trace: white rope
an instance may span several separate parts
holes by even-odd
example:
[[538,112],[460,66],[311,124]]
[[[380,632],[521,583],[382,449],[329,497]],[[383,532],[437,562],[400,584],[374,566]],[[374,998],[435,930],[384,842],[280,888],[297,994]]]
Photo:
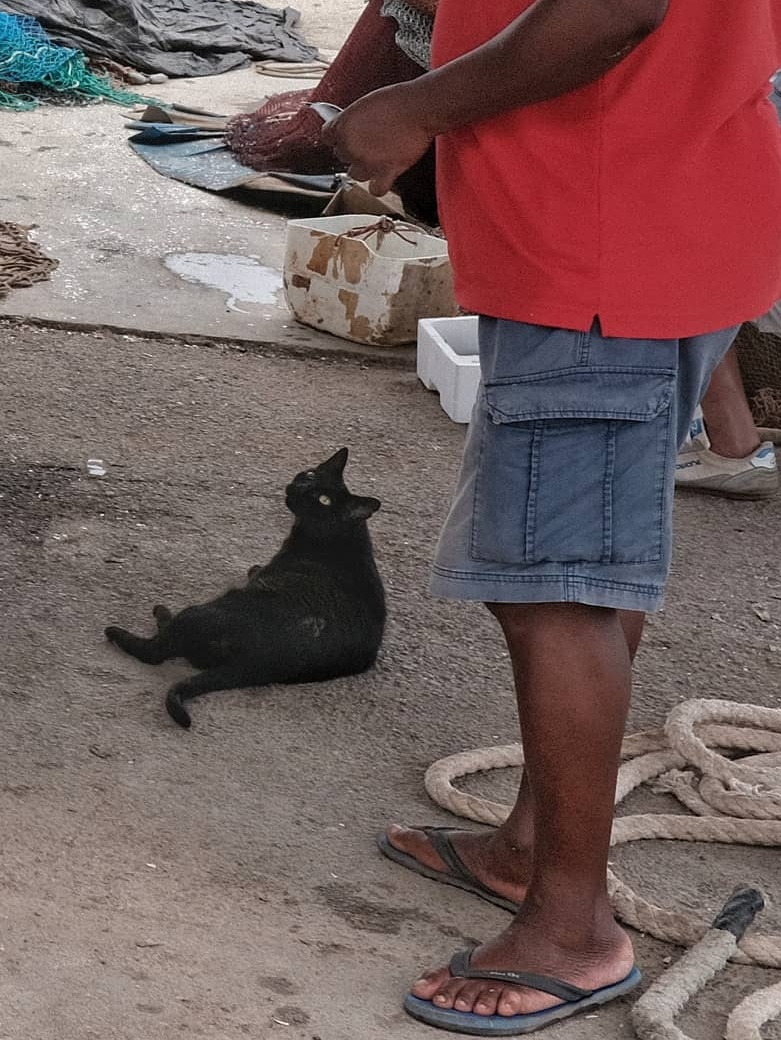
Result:
[[[654,779],[696,815],[645,814],[625,816],[614,820],[611,845],[646,839],[711,842],[781,847],[781,710],[711,699],[685,701],[670,712],[663,731],[646,731],[625,738],[615,800],[618,805],[637,787]],[[456,815],[495,827],[508,818],[511,807],[456,788],[452,781],[467,775],[498,769],[523,767],[522,748],[517,744],[467,751],[441,760],[430,767],[425,776],[425,789],[435,802]],[[613,909],[624,923],[662,940],[690,948],[701,941],[711,927],[709,922],[692,913],[660,907],[643,898],[609,869],[608,888]],[[781,1012],[781,986],[773,986],[745,1000],[732,1015],[727,1040],[760,1040],[759,1027]],[[781,969],[781,935],[748,934],[730,954],[733,962]],[[665,1040],[679,1040],[684,1035],[676,1027],[658,1035]],[[718,751],[753,752],[735,761]]]
[[255,63],[254,67],[256,72],[261,75],[272,77],[290,79],[307,79],[320,80],[329,67],[331,63],[322,59],[307,63],[299,62],[284,62],[267,59]]
[[760,1030],[763,1025],[781,1015],[781,983],[756,991],[735,1008],[729,1017],[725,1034],[725,1040],[763,1040]]
[[647,990],[633,1007],[631,1015],[634,1028],[640,1040],[688,1040],[687,1036],[675,1026],[674,1019],[689,1001],[692,994],[705,986],[724,966],[736,948],[735,936],[725,931],[710,930],[694,950],[689,951],[654,983]]

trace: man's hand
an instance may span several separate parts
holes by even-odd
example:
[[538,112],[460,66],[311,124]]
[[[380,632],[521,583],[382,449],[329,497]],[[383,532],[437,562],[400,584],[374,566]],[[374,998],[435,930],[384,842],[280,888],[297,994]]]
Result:
[[356,181],[369,182],[369,191],[379,197],[390,191],[397,178],[418,161],[428,150],[435,135],[426,128],[419,109],[414,106],[404,83],[375,91],[352,104],[339,116],[324,126],[322,140],[333,149],[340,160],[349,164],[349,173]]
[[351,173],[357,180],[370,180],[373,194],[382,194],[391,187],[395,179],[423,155],[434,138],[464,126],[479,123],[518,108],[558,97],[592,83],[616,66],[662,24],[671,0],[537,0],[493,39],[442,66],[405,83],[380,89],[356,102],[324,129],[324,139],[346,163],[351,163]]

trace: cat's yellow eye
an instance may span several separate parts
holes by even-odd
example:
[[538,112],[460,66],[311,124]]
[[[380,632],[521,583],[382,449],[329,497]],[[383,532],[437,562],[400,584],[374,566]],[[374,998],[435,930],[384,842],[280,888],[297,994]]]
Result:
[[322,495],[318,498],[320,503],[325,506],[331,506],[331,498],[326,495]]

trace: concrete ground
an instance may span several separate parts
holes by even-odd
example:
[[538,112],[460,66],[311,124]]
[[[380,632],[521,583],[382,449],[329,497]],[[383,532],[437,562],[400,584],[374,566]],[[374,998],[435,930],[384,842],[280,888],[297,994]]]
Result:
[[[17,315],[78,324],[174,334],[228,337],[327,352],[335,348],[335,340],[293,323],[283,297],[281,276],[285,243],[285,216],[262,209],[258,193],[245,193],[245,202],[206,192],[158,175],[129,149],[124,108],[103,104],[79,108],[42,107],[31,113],[3,113],[0,129],[0,212],[4,220],[37,225],[36,239],[61,265],[48,283],[0,300],[0,315]],[[167,101],[177,101],[227,115],[254,110],[269,94],[312,87],[315,81],[262,76],[250,68],[216,77],[177,80],[141,90]],[[363,8],[362,0],[337,5],[326,0],[308,0],[299,6],[303,13],[302,32],[329,57],[333,56]]]
[[[471,897],[414,876],[378,856],[371,837],[387,820],[452,823],[423,793],[422,774],[433,760],[461,749],[507,742],[516,736],[509,668],[494,626],[478,607],[434,601],[426,592],[427,568],[455,475],[463,435],[397,355],[393,367],[333,354],[334,342],[294,326],[281,303],[237,302],[246,313],[226,310],[227,293],[186,282],[164,265],[169,254],[222,253],[253,258],[278,273],[284,227],[282,218],[166,181],[127,152],[117,110],[104,107],[3,116],[0,218],[39,224],[38,237],[62,263],[51,282],[7,296],[0,311],[37,322],[0,321],[3,356],[3,456],[0,462],[0,638],[2,645],[0,767],[0,1040],[169,1040],[177,1035],[219,1040],[279,1036],[299,1040],[417,1039],[432,1035],[399,1010],[408,981],[467,941],[499,930],[507,916]],[[288,478],[343,444],[350,446],[349,485],[384,501],[371,526],[389,600],[389,631],[378,667],[369,674],[316,687],[276,687],[211,695],[194,704],[192,731],[177,730],[162,710],[163,693],[184,666],[146,667],[104,643],[101,630],[111,621],[144,630],[159,599],[177,608],[217,593],[276,550],[289,524],[280,493]],[[674,573],[666,610],[652,620],[640,656],[630,730],[656,725],[684,697],[709,696],[780,707],[781,602],[779,502],[751,504],[681,496]],[[780,933],[778,850],[642,841],[614,852],[617,872],[650,899],[711,916],[737,882],[757,882],[775,899],[758,926]],[[708,987],[681,1019],[693,1040],[720,1037],[728,1009],[750,990],[777,980],[776,973],[735,967]],[[167,86],[170,95],[222,110],[246,108],[281,85],[245,71],[215,80]],[[548,1030],[551,1040],[629,1040],[628,1002]],[[677,951],[636,935],[639,964],[652,980]],[[328,7],[304,10],[330,47],[341,39]],[[632,811],[666,810],[666,799],[643,791],[627,803]],[[511,798],[513,777],[492,776],[477,783],[498,798]],[[78,331],[78,325],[127,327],[141,334]],[[106,477],[88,477],[89,458],[104,460]],[[214,336],[246,340],[244,348],[208,341]],[[781,1040],[779,1023],[765,1030],[767,1040]]]

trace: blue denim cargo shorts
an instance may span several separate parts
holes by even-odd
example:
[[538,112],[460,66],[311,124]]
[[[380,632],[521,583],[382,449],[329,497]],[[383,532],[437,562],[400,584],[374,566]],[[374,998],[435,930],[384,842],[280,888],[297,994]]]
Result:
[[645,340],[602,337],[597,324],[586,333],[481,317],[479,339],[482,379],[466,439],[462,469],[451,509],[440,537],[431,581],[431,592],[441,597],[490,602],[576,602],[614,608],[653,611],[661,606],[671,555],[673,499],[676,456],[713,372],[733,341],[737,328],[685,339]]

